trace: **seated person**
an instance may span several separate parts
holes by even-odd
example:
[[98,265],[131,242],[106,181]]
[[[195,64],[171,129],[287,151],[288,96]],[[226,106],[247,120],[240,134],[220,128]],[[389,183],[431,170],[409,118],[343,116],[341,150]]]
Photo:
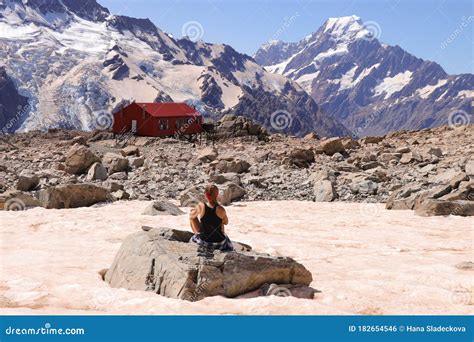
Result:
[[223,251],[232,251],[233,247],[230,239],[226,236],[224,227],[229,221],[225,209],[218,204],[217,200],[219,192],[217,187],[211,184],[207,186],[205,191],[206,203],[200,202],[195,208],[191,210],[190,219],[191,228],[195,234],[192,238],[191,241],[207,249],[217,249]]

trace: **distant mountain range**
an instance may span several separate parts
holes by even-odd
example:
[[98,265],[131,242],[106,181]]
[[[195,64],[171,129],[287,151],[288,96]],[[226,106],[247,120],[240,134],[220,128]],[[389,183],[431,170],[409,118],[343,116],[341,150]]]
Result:
[[[2,0],[0,6],[0,133],[38,129],[61,128],[89,130],[106,127],[114,110],[132,101],[147,102],[190,102],[215,119],[229,113],[248,117],[276,132],[298,135],[315,132],[323,136],[330,136],[382,134],[392,130],[429,127],[448,123],[451,113],[471,113],[474,84],[473,75],[448,76],[436,63],[421,60],[396,47],[380,44],[358,18],[353,16],[328,20],[317,32],[297,43],[270,42],[261,47],[253,58],[238,52],[228,45],[208,43],[190,38],[176,39],[159,29],[149,20],[113,15],[94,0],[83,2],[72,0]],[[197,25],[189,30],[194,33],[200,29]]]
[[474,74],[448,75],[440,65],[413,56],[398,46],[391,46],[380,43],[377,38],[378,28],[373,23],[366,26],[358,16],[345,17],[328,19],[319,30],[296,43],[287,43],[279,41],[271,41],[263,45],[254,56],[254,60],[271,72],[286,76],[299,83],[316,101],[324,112],[339,120],[356,135],[380,135],[391,131],[405,129],[419,129],[453,123],[467,123],[471,121],[472,105],[474,98]]
[[[239,53],[227,45],[211,44],[186,38],[177,40],[159,29],[150,20],[111,15],[108,10],[92,0],[86,2],[71,0],[0,0],[0,85],[3,89],[0,98],[0,131],[11,133],[20,130],[60,128],[91,130],[107,124],[112,111],[132,101],[146,102],[161,101],[190,102],[204,108],[216,118],[228,113],[246,116],[275,131],[299,135],[314,131],[326,136],[351,134],[341,123],[321,111],[316,101],[295,82],[284,76],[268,72],[249,56]],[[190,32],[200,28],[195,26]]]

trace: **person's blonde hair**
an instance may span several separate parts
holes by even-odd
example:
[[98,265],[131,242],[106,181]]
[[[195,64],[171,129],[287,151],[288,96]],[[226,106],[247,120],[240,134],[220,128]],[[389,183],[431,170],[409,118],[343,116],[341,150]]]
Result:
[[219,203],[218,202],[217,199],[219,190],[218,189],[216,185],[212,184],[208,184],[205,189],[205,193],[210,197],[208,199],[212,202],[210,203],[215,205]]

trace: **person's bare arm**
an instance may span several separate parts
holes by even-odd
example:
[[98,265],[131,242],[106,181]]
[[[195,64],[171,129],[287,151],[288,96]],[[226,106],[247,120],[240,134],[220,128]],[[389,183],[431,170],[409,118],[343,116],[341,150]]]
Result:
[[199,203],[196,207],[191,210],[190,215],[190,223],[192,230],[195,234],[198,234],[200,232],[201,228],[199,220],[202,210],[202,203]]
[[216,211],[218,218],[219,216],[222,220],[222,232],[225,233],[225,224],[226,226],[229,222],[229,220],[225,209],[221,206],[219,206]]

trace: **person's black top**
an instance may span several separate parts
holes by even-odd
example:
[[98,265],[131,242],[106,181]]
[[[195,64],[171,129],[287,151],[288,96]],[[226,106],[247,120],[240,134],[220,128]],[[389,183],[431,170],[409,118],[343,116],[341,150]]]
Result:
[[218,242],[222,242],[225,238],[225,237],[222,231],[222,219],[218,216],[216,212],[218,206],[217,204],[214,208],[210,208],[207,204],[203,204],[205,205],[205,212],[203,216],[200,220],[201,226],[200,236],[202,240],[213,243]]

